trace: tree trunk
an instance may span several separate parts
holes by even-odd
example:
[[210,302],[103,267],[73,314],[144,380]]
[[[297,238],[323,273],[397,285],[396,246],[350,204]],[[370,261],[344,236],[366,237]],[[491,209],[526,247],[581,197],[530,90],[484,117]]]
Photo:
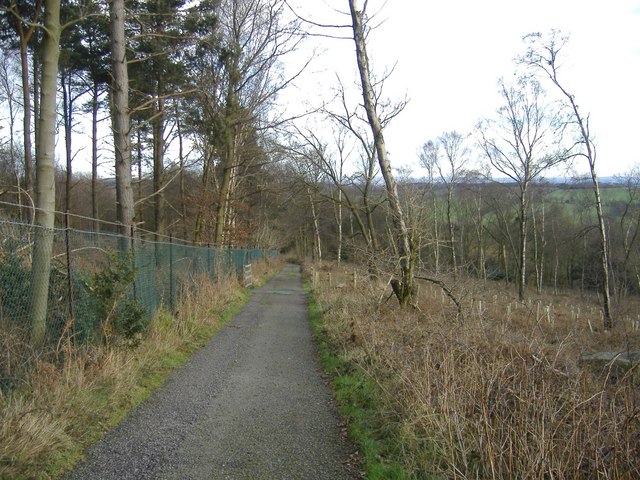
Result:
[[630,207],[632,206],[633,198],[630,193],[630,198],[626,205],[623,213],[619,221],[622,240],[622,245],[624,256],[621,269],[623,278],[621,282],[621,286],[618,292],[618,301],[627,296],[632,286],[630,275],[630,259],[633,252],[638,237],[640,225],[640,213],[636,213],[634,220],[625,226]]
[[179,177],[179,187],[180,209],[182,220],[182,238],[186,240],[188,235],[187,222],[186,193],[185,186],[185,178],[184,171],[185,167],[184,148],[184,143],[181,120],[180,113],[177,107],[176,109],[176,124],[178,139],[178,146],[179,166],[180,170]]
[[554,255],[553,262],[553,289],[554,295],[558,295],[558,290],[559,264],[559,259],[558,242],[556,222],[555,220],[552,220],[551,227],[551,232],[553,240],[553,251]]
[[34,346],[42,345],[45,339],[51,260],[54,235],[55,205],[55,150],[57,81],[60,31],[60,0],[45,0],[45,11],[41,100],[38,154],[36,158],[36,230],[34,238],[30,311],[31,325],[31,341]]
[[313,227],[314,233],[314,247],[313,255],[318,262],[322,262],[322,253],[320,231],[319,224],[319,220],[312,192],[311,187],[307,187],[307,192],[309,199],[312,216]]
[[[18,34],[20,47],[21,73],[23,100],[23,131],[24,153],[25,187],[29,195],[33,189],[33,171],[32,148],[32,114],[31,93],[29,73],[29,64],[28,45],[37,25],[40,15],[42,0],[35,1],[33,20],[25,31],[23,22],[27,22],[22,18],[15,18],[15,27]],[[36,60],[34,54],[34,77],[36,72]],[[19,15],[22,13],[16,10],[15,14]],[[38,91],[34,91],[34,95],[37,95]]]
[[539,274],[537,291],[540,295],[542,292],[544,281],[545,272],[546,254],[546,232],[545,209],[544,199],[541,206],[541,214],[540,239],[539,268]]
[[452,187],[449,183],[447,186],[447,219],[449,234],[450,252],[452,264],[454,282],[457,277],[457,264],[455,243],[455,239],[454,228],[452,218]]
[[337,262],[341,264],[342,252],[343,230],[343,224],[342,195],[342,190],[338,187],[338,198],[336,204],[336,213],[337,239]]
[[32,158],[31,121],[31,98],[29,74],[28,53],[27,42],[21,38],[20,50],[21,60],[23,98],[23,132],[24,156],[25,188],[30,193],[33,187],[33,162]]
[[359,70],[364,104],[369,124],[371,128],[380,167],[386,186],[387,196],[392,214],[395,242],[397,246],[401,275],[401,280],[396,293],[399,303],[404,306],[409,304],[414,294],[414,257],[411,247],[408,230],[405,223],[405,219],[400,202],[397,186],[391,168],[386,148],[382,126],[376,110],[376,103],[370,75],[363,24],[362,25],[363,11],[356,11],[355,0],[349,0],[358,69]]
[[194,230],[194,242],[199,243],[203,241],[204,237],[205,221],[204,222],[206,204],[206,200],[208,197],[210,181],[210,177],[212,169],[212,161],[213,153],[211,145],[205,145],[204,151],[203,168],[201,183],[202,189],[198,206],[198,210],[196,216]]
[[503,262],[505,277],[505,283],[508,287],[509,281],[509,277],[508,260],[506,246],[503,242],[501,248]]
[[140,124],[138,123],[138,128],[135,129],[136,141],[135,147],[136,151],[135,163],[137,167],[137,179],[135,183],[137,196],[134,204],[137,211],[135,214],[136,218],[141,219],[143,218],[144,202],[140,201],[143,197],[143,167],[142,140]]
[[556,62],[559,50],[553,45],[543,47],[544,51],[551,55],[547,57],[543,55],[532,56],[533,60],[529,60],[530,64],[544,71],[567,99],[571,108],[571,112],[577,126],[586,150],[584,155],[588,160],[593,187],[600,239],[600,260],[603,279],[602,285],[604,328],[608,329],[612,328],[613,320],[610,292],[609,261],[608,240],[597,175],[595,170],[596,154],[589,128],[589,118],[584,118],[580,113],[574,96],[563,87],[557,77],[558,69]]
[[538,232],[538,224],[537,224],[535,211],[533,205],[531,207],[534,241],[534,263],[536,274],[536,290],[538,294],[542,294],[544,275],[545,253],[546,242],[545,239],[545,207],[543,201],[542,206],[542,210],[540,232]]
[[476,212],[475,228],[476,232],[478,253],[478,272],[485,283],[487,279],[484,246],[484,231],[482,217],[482,210],[481,205],[482,199],[480,190],[475,200]]
[[435,272],[437,277],[440,273],[440,247],[439,236],[438,213],[438,209],[436,196],[437,195],[433,194],[433,200],[434,222],[434,250]]
[[373,256],[378,250],[378,244],[373,215],[373,209],[371,203],[371,191],[373,179],[375,172],[375,159],[372,155],[368,155],[368,166],[363,193],[363,205],[364,205],[368,231],[367,240],[371,250],[370,254]]
[[601,266],[603,278],[602,287],[603,302],[604,324],[604,329],[611,329],[613,322],[612,309],[610,293],[610,287],[608,239],[601,199],[599,184],[595,168],[595,151],[592,145],[588,128],[578,110],[574,96],[569,94],[561,88],[569,100],[582,137],[587,151],[586,155],[589,165],[593,187],[600,239]]
[[235,142],[236,136],[230,131],[234,128],[229,126],[229,130],[226,135],[226,152],[222,180],[220,187],[218,202],[214,242],[218,245],[224,244],[227,239],[225,237],[225,232],[227,209],[236,153]]
[[[35,119],[39,118],[40,106],[40,63],[35,52],[34,51],[33,58],[33,115]],[[39,122],[36,121],[33,126],[33,130],[35,142],[35,154],[38,155],[37,151],[39,143]],[[31,193],[33,186],[33,174],[31,180],[31,188],[27,190]]]
[[237,65],[237,60],[233,59],[230,64],[228,82],[225,103],[225,155],[223,169],[222,181],[220,186],[216,219],[216,225],[214,242],[219,245],[225,243],[225,229],[226,225],[229,199],[236,160],[237,150],[237,124],[235,118],[237,114],[237,100],[235,91],[238,78]]
[[91,140],[92,158],[91,194],[92,212],[92,217],[94,219],[94,232],[100,232],[100,224],[97,220],[99,214],[98,211],[97,192],[98,180],[98,134],[97,129],[99,106],[98,98],[99,92],[99,85],[95,78],[92,87],[92,136]]
[[[349,221],[350,223],[350,235],[351,237],[355,236],[353,221],[355,221],[371,253],[375,252],[375,236],[372,235],[371,230],[373,227],[372,219],[370,218],[371,212],[367,208],[365,199],[366,197],[366,192],[363,198],[365,205],[365,213],[367,216],[368,228],[364,223],[361,217],[359,209],[354,203],[342,185],[338,185],[338,201],[333,200],[340,206],[340,210],[344,201],[350,213]],[[338,224],[341,240],[343,236],[343,230],[341,224],[339,226]],[[343,213],[336,211],[336,215],[343,219]],[[342,239],[340,243],[342,244]]]
[[15,202],[18,207],[18,212],[19,218],[23,218],[20,170],[16,156],[17,151],[16,147],[15,128],[16,107],[17,103],[14,94],[15,92],[12,85],[11,76],[9,69],[8,57],[5,55],[3,59],[1,79],[2,83],[2,88],[6,96],[6,102],[8,110],[9,130],[9,155],[10,163],[16,186]]
[[600,246],[601,254],[601,264],[603,279],[602,289],[604,318],[604,329],[611,329],[613,325],[613,319],[611,309],[610,284],[608,250],[608,239],[602,206],[598,180],[595,170],[595,166],[593,162],[589,162],[595,200],[601,244]]
[[[134,210],[133,193],[131,179],[131,150],[130,127],[130,114],[128,102],[129,85],[126,52],[124,0],[112,0],[110,9],[111,31],[112,69],[113,80],[112,87],[112,119],[115,153],[117,219],[120,226],[120,233],[123,237],[129,235],[129,229],[134,217]],[[129,242],[125,240],[119,245],[123,249],[128,248]]]
[[527,237],[527,222],[528,218],[527,205],[527,191],[526,186],[521,190],[520,203],[520,244],[519,261],[518,296],[520,301],[525,301],[526,274]]
[[72,206],[71,192],[73,179],[72,166],[72,114],[73,104],[71,88],[71,76],[69,72],[61,74],[61,84],[63,96],[63,120],[64,128],[65,150],[66,163],[65,182],[65,212],[71,212]]
[[154,213],[154,228],[156,235],[164,235],[164,195],[163,191],[164,177],[164,101],[161,97],[162,88],[159,84],[156,93],[157,98],[154,102],[153,121],[152,125],[153,145],[153,187],[154,195],[153,199]]
[[[363,203],[365,210],[365,215],[367,223],[366,239],[371,249],[371,253],[374,254],[378,249],[378,245],[377,236],[375,230],[375,225],[373,217],[373,210],[370,203],[369,192],[369,187],[367,186],[365,193],[363,197]],[[363,235],[365,232],[363,229]]]
[[541,270],[542,266],[540,263],[540,256],[538,238],[538,233],[536,216],[534,207],[535,206],[531,205],[533,237],[533,244],[534,264],[536,284],[536,290],[539,295],[541,292]]

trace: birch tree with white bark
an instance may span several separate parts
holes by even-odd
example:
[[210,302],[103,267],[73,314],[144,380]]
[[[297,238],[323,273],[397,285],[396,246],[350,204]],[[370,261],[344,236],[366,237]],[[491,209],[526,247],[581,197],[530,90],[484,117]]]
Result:
[[566,85],[560,74],[562,67],[562,50],[567,44],[569,39],[556,30],[552,30],[547,36],[537,33],[528,34],[524,39],[527,45],[525,53],[518,58],[518,63],[528,67],[534,72],[549,80],[560,93],[565,100],[566,109],[569,113],[570,119],[568,123],[575,131],[578,150],[576,154],[587,162],[592,183],[594,198],[594,206],[597,216],[597,225],[600,238],[600,265],[602,277],[601,288],[603,303],[604,328],[609,329],[613,327],[613,318],[609,270],[610,266],[607,228],[604,213],[596,168],[597,152],[596,146],[590,127],[590,114],[585,114],[579,109],[575,96]]
[[536,80],[528,77],[521,77],[515,85],[509,85],[500,79],[499,86],[503,102],[497,113],[496,118],[481,122],[478,129],[481,148],[492,167],[509,181],[514,182],[518,206],[519,243],[517,263],[518,273],[517,283],[519,300],[524,300],[527,280],[528,234],[530,202],[530,186],[551,168],[566,161],[572,155],[560,146],[563,119],[546,98],[544,91]]
[[410,304],[415,294],[415,285],[414,270],[416,262],[416,252],[411,243],[410,233],[400,199],[397,184],[393,174],[385,142],[384,131],[378,111],[378,104],[372,80],[366,41],[367,21],[366,9],[367,1],[360,8],[358,0],[349,0],[349,7],[352,23],[353,38],[356,49],[356,57],[363,100],[368,122],[372,132],[376,152],[382,175],[385,183],[386,193],[390,208],[393,227],[393,235],[397,252],[400,275],[400,279],[392,284],[396,296],[400,304],[405,306]]

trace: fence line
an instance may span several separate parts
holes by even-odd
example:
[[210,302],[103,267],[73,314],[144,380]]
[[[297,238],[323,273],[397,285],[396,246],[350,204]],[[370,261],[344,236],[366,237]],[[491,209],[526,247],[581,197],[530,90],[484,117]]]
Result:
[[[141,331],[152,316],[160,307],[168,307],[175,312],[181,296],[187,289],[196,289],[201,278],[221,279],[228,275],[235,275],[242,280],[245,265],[279,254],[276,250],[220,248],[209,246],[188,245],[170,236],[168,242],[156,241],[133,235],[127,237],[111,233],[90,232],[71,228],[66,221],[66,228],[55,228],[47,312],[46,338],[49,345],[56,343],[72,323],[74,342],[104,341],[106,335],[115,334],[129,336]],[[41,227],[0,219],[0,334],[10,331],[29,336],[30,286],[33,273],[31,260],[34,234]],[[0,364],[0,388],[2,381],[2,369]]]
[[[69,212],[65,212],[54,210],[52,213],[56,216],[58,224],[62,223],[64,226],[59,228],[68,228],[69,224],[68,219],[73,218],[84,220],[94,225],[99,224],[114,227],[115,231],[103,233],[119,236],[118,230],[124,226],[122,223],[99,219]],[[126,227],[135,230],[136,237],[145,235],[153,238],[157,241],[164,238],[167,242],[172,241],[176,243],[199,246],[209,246],[209,243],[197,243],[187,239],[183,239],[176,237],[171,233],[167,234],[163,234],[144,229],[138,225],[131,225]],[[27,209],[34,212],[44,209],[30,205],[21,205],[14,203],[0,200],[0,206],[10,207],[18,209]],[[4,212],[0,211],[0,222],[18,225],[27,225],[27,223],[18,219],[9,219],[2,216]],[[89,233],[93,233],[95,230],[75,229]],[[226,247],[220,247],[214,244],[213,246],[217,248],[228,248]]]
[[315,288],[321,284],[327,284],[331,287],[342,288],[349,287],[355,291],[357,288],[357,274],[355,270],[352,272],[323,272],[312,268],[312,286]]

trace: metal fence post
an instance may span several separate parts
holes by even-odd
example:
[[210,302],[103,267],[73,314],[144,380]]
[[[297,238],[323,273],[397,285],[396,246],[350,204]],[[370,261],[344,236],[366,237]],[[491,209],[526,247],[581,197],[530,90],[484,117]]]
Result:
[[67,272],[68,278],[67,278],[69,302],[69,310],[70,318],[68,322],[72,329],[74,328],[75,318],[74,292],[73,283],[73,276],[70,237],[70,228],[69,211],[67,210],[64,217],[65,219],[65,240],[66,246],[67,268]]
[[173,236],[171,233],[169,236],[169,270],[170,304],[171,312],[175,314],[176,310],[176,282],[174,268],[174,261],[173,240]]
[[136,262],[135,239],[135,225],[131,224],[130,227],[130,243],[131,259],[133,266],[134,271],[136,271],[135,276],[133,283],[133,300],[136,301],[138,300],[137,295],[137,286],[139,273],[136,270]]

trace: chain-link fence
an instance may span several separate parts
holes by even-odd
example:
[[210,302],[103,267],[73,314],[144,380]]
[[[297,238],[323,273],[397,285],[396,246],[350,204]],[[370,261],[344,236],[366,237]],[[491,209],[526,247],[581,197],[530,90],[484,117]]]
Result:
[[[89,232],[70,229],[54,229],[53,252],[49,275],[49,290],[43,338],[45,346],[55,345],[65,335],[76,343],[106,342],[112,333],[130,338],[143,331],[148,321],[160,307],[175,309],[185,289],[196,288],[205,275],[215,280],[230,275],[242,276],[244,266],[269,256],[276,256],[278,251],[257,249],[233,249],[186,245],[178,241],[153,241],[136,236],[124,237],[114,234]],[[26,342],[34,336],[32,280],[37,273],[31,267],[36,226],[0,220],[0,336],[4,337],[0,344],[16,337]]]

